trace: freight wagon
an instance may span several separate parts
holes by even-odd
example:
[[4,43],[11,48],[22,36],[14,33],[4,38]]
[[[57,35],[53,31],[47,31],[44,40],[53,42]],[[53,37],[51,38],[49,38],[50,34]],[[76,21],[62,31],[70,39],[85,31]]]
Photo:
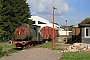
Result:
[[[45,40],[52,40],[53,30],[53,28],[48,26],[46,26],[42,28],[41,31],[41,37]],[[56,37],[60,37],[59,36],[58,30],[54,29],[54,38]]]

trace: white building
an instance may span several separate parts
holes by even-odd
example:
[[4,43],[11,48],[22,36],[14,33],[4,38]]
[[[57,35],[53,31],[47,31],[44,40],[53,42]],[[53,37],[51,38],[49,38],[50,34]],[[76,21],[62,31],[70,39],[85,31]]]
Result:
[[31,18],[27,18],[33,21],[34,25],[42,26],[40,25],[42,24],[46,24],[51,23],[49,21],[42,18],[38,16],[31,16]]
[[67,31],[61,28],[59,28],[59,35],[67,35],[65,34],[70,35],[72,34],[72,31]]
[[[31,16],[31,18],[27,18],[33,21],[33,25],[41,26],[40,27],[40,29],[46,26],[53,27],[52,23],[47,20],[42,18],[38,16]],[[57,30],[59,30],[59,34],[62,35],[66,35],[66,31],[63,29],[59,27],[61,26],[54,24],[54,28]],[[69,35],[71,31],[67,31],[67,35]]]
[[[41,28],[42,28],[46,26],[53,27],[52,23],[47,20],[42,18],[38,16],[31,16],[31,18],[27,18],[33,21],[33,25],[41,26]],[[54,23],[54,28],[57,29],[59,28],[59,26],[55,24]]]
[[[66,35],[66,31],[59,31],[59,35]],[[71,35],[72,31],[67,31],[67,35]]]

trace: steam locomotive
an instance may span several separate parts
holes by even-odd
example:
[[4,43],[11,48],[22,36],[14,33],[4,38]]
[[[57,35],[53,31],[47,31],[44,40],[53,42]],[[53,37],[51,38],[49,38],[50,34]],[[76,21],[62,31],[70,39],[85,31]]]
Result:
[[[28,48],[34,46],[38,44],[44,43],[46,41],[52,41],[52,34],[53,36],[52,32],[53,28],[52,28],[48,26],[46,26],[40,29],[40,26],[32,25],[27,24],[23,24],[23,25],[15,29],[14,33],[15,39],[11,41],[12,43],[16,45],[16,48]],[[58,32],[59,31],[54,29],[55,36],[54,38],[55,38],[60,35],[58,33]]]

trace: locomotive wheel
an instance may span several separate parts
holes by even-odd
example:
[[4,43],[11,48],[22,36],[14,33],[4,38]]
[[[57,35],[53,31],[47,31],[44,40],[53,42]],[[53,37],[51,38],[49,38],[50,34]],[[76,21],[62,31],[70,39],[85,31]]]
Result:
[[30,43],[27,43],[25,46],[25,48],[30,48],[30,46],[31,48]]
[[30,43],[30,47],[33,47],[35,45],[32,43]]
[[33,46],[37,46],[36,45],[33,41]]
[[29,43],[28,44],[28,48],[30,48],[31,47]]
[[29,49],[31,47],[29,43],[28,45]]
[[28,44],[26,44],[24,48],[28,48]]

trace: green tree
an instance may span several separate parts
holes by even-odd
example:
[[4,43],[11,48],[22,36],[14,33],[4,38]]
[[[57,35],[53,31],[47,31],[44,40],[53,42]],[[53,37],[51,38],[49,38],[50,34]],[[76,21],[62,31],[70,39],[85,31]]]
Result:
[[13,36],[14,38],[13,33],[15,29],[16,28],[24,23],[29,23],[29,24],[32,22],[27,19],[32,16],[31,15],[28,5],[29,6],[26,2],[26,0],[1,0],[2,7],[0,13],[1,16],[0,25],[1,30],[4,30],[5,32],[5,34],[3,36],[6,38],[4,39],[9,39],[7,38],[12,39]]
[[90,25],[90,16],[89,18],[85,18],[81,23],[81,24],[85,24],[89,23]]
[[[1,12],[2,5],[0,0],[0,10]],[[0,16],[0,21],[1,19],[1,14]]]
[[[3,31],[0,27],[0,41],[2,40],[2,36],[4,33],[4,29]],[[0,12],[2,7],[1,0],[0,1]],[[1,20],[1,13],[0,15],[0,22]]]
[[72,31],[72,26],[66,26],[68,27],[64,26],[59,27],[62,28],[66,30],[67,27],[68,29],[68,31]]

